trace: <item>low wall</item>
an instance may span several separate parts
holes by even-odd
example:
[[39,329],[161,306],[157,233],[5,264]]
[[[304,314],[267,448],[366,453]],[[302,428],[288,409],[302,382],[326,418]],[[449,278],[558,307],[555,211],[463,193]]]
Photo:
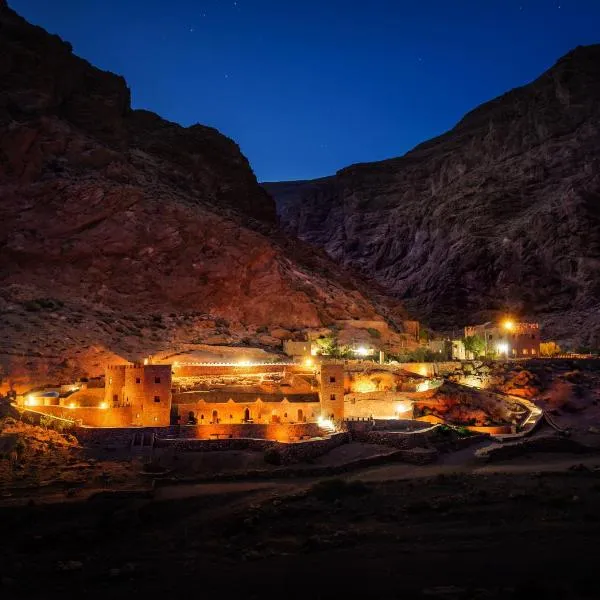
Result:
[[390,418],[398,418],[411,419],[413,414],[412,402],[407,395],[401,392],[377,392],[355,393],[345,395],[344,400],[344,416],[347,418],[379,418],[383,419]]
[[268,424],[252,423],[242,424],[215,424],[184,426],[180,428],[177,437],[199,440],[211,440],[218,437],[229,439],[250,439],[278,441],[288,442],[304,438],[314,438],[326,435],[317,423],[272,423]]
[[445,376],[461,369],[461,362],[457,361],[448,361],[446,362],[401,363],[397,366],[404,370],[425,377]]
[[181,364],[172,366],[173,374],[173,379],[180,377],[214,376],[229,375],[258,375],[264,373],[282,373],[286,372],[303,373],[308,373],[314,370],[300,364],[280,363],[251,365],[219,364]]
[[83,407],[69,408],[62,406],[48,405],[50,406],[36,406],[35,409],[25,409],[24,412],[41,414],[68,420],[90,427],[108,428],[119,427],[126,427],[130,425],[132,421],[131,407],[123,407],[119,408],[103,409],[96,407]]
[[176,435],[179,430],[175,425],[170,427],[130,427],[98,428],[77,427],[73,432],[82,445],[93,446],[128,447],[136,435],[143,434],[161,436]]
[[161,448],[169,447],[181,451],[199,451],[203,452],[212,451],[248,450],[263,451],[273,448],[279,452],[282,463],[304,462],[325,454],[337,447],[348,442],[350,438],[348,433],[344,432],[331,435],[326,438],[309,440],[289,443],[267,439],[245,438],[221,439],[199,439],[165,438],[157,437],[155,446]]

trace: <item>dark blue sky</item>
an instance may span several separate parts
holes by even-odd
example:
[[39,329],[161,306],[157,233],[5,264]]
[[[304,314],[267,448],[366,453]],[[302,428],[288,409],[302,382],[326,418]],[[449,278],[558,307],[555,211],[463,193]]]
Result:
[[26,18],[71,42],[76,53],[102,68],[124,75],[131,87],[134,107],[152,110],[166,118],[187,125],[198,122],[215,127],[238,142],[260,180],[302,179],[328,175],[349,164],[401,155],[420,142],[451,128],[462,115],[482,102],[532,80],[575,45],[600,42],[600,0],[372,0],[365,2],[346,0],[9,0],[9,4]]

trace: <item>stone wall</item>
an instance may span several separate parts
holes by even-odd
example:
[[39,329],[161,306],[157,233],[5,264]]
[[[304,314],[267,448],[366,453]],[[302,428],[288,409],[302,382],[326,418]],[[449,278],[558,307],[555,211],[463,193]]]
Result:
[[398,367],[406,371],[425,377],[443,377],[461,369],[461,361],[445,361],[447,362],[399,363]]
[[282,373],[286,372],[303,373],[312,373],[313,369],[299,364],[283,363],[248,365],[222,364],[198,363],[200,364],[176,364],[172,365],[173,375],[174,379],[181,377],[216,376],[239,375],[256,375],[264,373]]
[[325,435],[322,429],[315,423],[260,424],[256,423],[246,423],[242,424],[212,424],[180,427],[176,437],[203,440],[210,440],[218,437],[226,439],[252,439],[275,440],[288,442],[305,438],[319,437]]
[[345,433],[338,433],[325,438],[294,442],[275,441],[270,439],[243,438],[223,439],[217,440],[209,439],[157,438],[156,447],[170,447],[182,451],[214,451],[245,450],[264,451],[271,448],[276,449],[279,453],[281,460],[284,464],[307,461],[316,458],[349,441],[349,435]]
[[[289,423],[309,421],[315,421],[320,413],[320,402],[289,402],[286,398],[280,402],[264,402],[260,399],[253,402],[240,403],[232,401],[221,403],[207,402],[203,400],[187,403],[179,402],[173,406],[179,419],[179,424],[185,425],[192,412],[198,423],[208,425],[217,422],[221,424],[239,424],[250,419],[257,423],[266,424],[279,421],[283,423]],[[183,393],[178,398],[184,397]]]
[[126,407],[109,409],[105,409],[94,407],[85,407],[69,408],[62,406],[36,406],[34,410],[25,409],[25,413],[36,413],[56,417],[74,422],[76,424],[82,424],[89,427],[107,428],[122,427],[127,427],[131,425],[132,415],[130,407]]
[[365,392],[367,393],[346,394],[344,401],[344,415],[346,419],[359,418],[379,418],[383,419],[390,418],[412,419],[413,414],[412,401],[403,394],[398,392]]
[[94,428],[78,427],[74,431],[74,433],[82,445],[90,446],[117,447],[125,448],[130,445],[135,435],[139,438],[142,434],[147,437],[177,435],[178,427],[134,427]]

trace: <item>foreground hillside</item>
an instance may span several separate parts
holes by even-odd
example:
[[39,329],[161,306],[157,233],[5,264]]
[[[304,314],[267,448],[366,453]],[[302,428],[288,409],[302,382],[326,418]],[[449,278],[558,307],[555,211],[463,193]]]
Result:
[[207,341],[277,343],[271,332],[321,326],[337,318],[375,318],[381,310],[329,258],[278,232],[273,201],[262,189],[237,145],[213,129],[200,125],[184,128],[145,111],[131,109],[129,91],[123,78],[99,70],[74,55],[69,44],[22,19],[0,0],[0,273],[0,364],[5,374],[34,372],[50,378],[64,370],[97,372],[111,351],[132,358],[178,345]]
[[546,333],[574,346],[600,347],[600,280],[598,276],[600,254],[600,45],[575,49],[534,82],[483,105],[466,115],[450,132],[417,147],[403,157],[375,163],[353,165],[328,178],[313,181],[264,184],[276,199],[281,220],[288,231],[321,248],[341,263],[374,276],[379,283],[436,327],[447,328],[493,317],[505,309],[543,322]]

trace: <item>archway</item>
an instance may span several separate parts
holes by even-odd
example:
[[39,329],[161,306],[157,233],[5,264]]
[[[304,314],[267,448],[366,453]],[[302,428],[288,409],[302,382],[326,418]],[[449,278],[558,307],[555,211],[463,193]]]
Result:
[[303,412],[302,409],[298,409],[297,417],[299,422],[303,422],[304,418]]
[[218,418],[218,411],[214,410],[213,409],[212,416],[212,423],[214,424],[218,423],[219,419]]
[[248,422],[250,419],[250,413],[249,408],[245,408],[244,413],[243,421]]

